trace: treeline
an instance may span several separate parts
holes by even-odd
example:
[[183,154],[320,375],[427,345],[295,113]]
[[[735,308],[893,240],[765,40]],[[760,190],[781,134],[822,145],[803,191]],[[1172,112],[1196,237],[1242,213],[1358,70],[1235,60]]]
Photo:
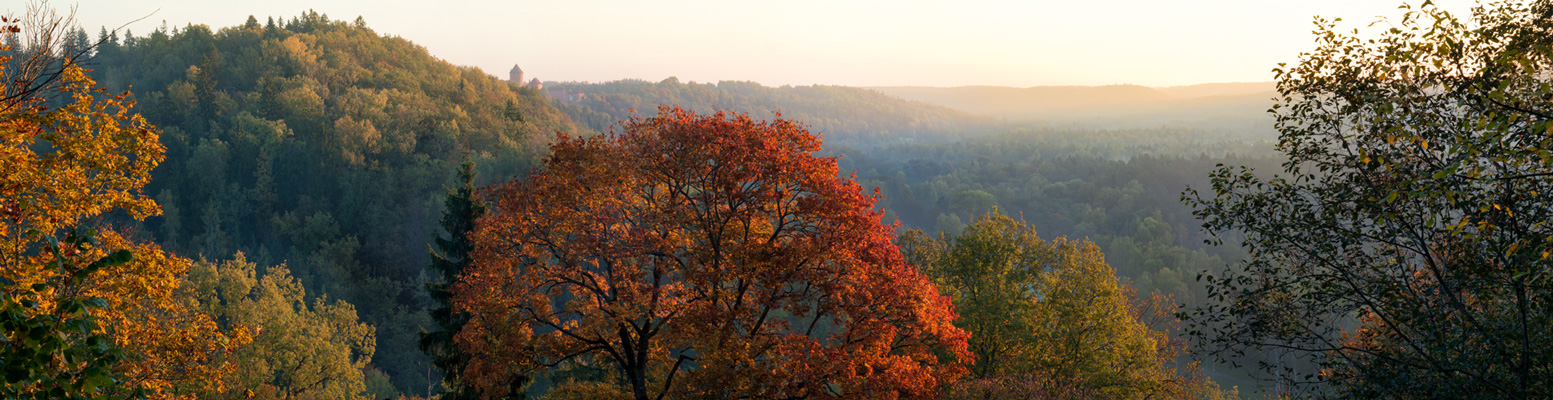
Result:
[[[539,94],[433,60],[403,41],[310,13],[291,21],[224,29],[159,29],[147,37],[103,35],[96,76],[140,94],[107,92],[82,68],[84,32],[60,32],[51,11],[0,24],[0,234],[0,398],[140,399],[383,398],[422,392],[444,398],[655,399],[671,398],[962,399],[1008,398],[1234,399],[1182,351],[1195,344],[1219,361],[1241,362],[1278,384],[1277,398],[1546,398],[1553,387],[1548,272],[1553,160],[1544,66],[1549,50],[1538,41],[1553,4],[1496,4],[1474,10],[1475,27],[1425,3],[1379,40],[1362,40],[1318,20],[1319,48],[1279,77],[1278,148],[1185,130],[1026,131],[949,143],[897,143],[861,150],[839,145],[829,150],[798,121],[668,109],[622,124],[618,135],[564,135],[548,145],[533,129],[577,129]],[[474,159],[501,182],[475,195],[473,164]],[[435,236],[437,252],[430,277],[421,247]],[[450,373],[438,378],[418,343]],[[1244,253],[1198,242],[1244,245]],[[1197,234],[1188,210],[1213,236]]]
[[950,143],[895,144],[872,150],[837,148],[842,171],[855,171],[863,187],[878,187],[884,192],[879,206],[887,212],[885,220],[901,222],[905,227],[955,234],[975,218],[994,210],[1023,220],[1043,236],[1094,240],[1105,252],[1107,261],[1142,291],[1169,294],[1178,300],[1195,303],[1203,297],[1202,289],[1192,284],[1198,272],[1216,270],[1245,256],[1235,246],[1205,246],[1200,224],[1179,198],[1185,187],[1204,188],[1209,182],[1206,173],[1219,164],[1253,166],[1265,171],[1274,169],[1285,159],[1267,142],[1247,142],[1192,130],[1154,129],[1150,130],[1026,130]]
[[1164,126],[1197,129],[1218,133],[1226,133],[1250,140],[1269,140],[1277,136],[1267,110],[1272,106],[1275,93],[1271,82],[1261,83],[1224,83],[1165,88],[1152,88],[1134,85],[1086,86],[1041,86],[1025,88],[981,86],[947,87],[882,87],[868,88],[892,96],[944,106],[975,114],[1018,120],[1039,121],[1054,127],[1081,127],[1093,129],[1144,129]]
[[580,94],[582,100],[558,105],[572,118],[594,130],[605,131],[618,122],[633,116],[650,117],[660,105],[676,106],[702,114],[718,110],[741,112],[762,119],[770,119],[780,112],[786,118],[804,122],[811,130],[823,134],[827,143],[863,145],[902,140],[944,141],[996,132],[1004,125],[991,118],[972,115],[945,107],[905,100],[867,89],[822,85],[769,87],[746,81],[723,81],[715,83],[685,83],[672,76],[657,83],[639,80],[625,80],[601,83],[556,82],[546,83],[545,89],[564,91],[571,95]]
[[[272,278],[280,299],[310,303],[326,297],[331,302],[296,309],[296,313],[353,322],[332,301],[351,303],[350,313],[372,329],[372,343],[342,341],[345,337],[311,328],[256,336],[254,349],[276,348],[318,334],[336,335],[313,346],[334,345],[341,349],[312,363],[364,373],[327,376],[344,392],[355,385],[374,396],[434,392],[439,378],[417,346],[420,331],[436,326],[424,311],[434,303],[424,284],[440,280],[426,272],[427,250],[458,160],[467,150],[488,183],[525,173],[546,150],[543,144],[556,130],[588,136],[638,112],[649,116],[660,103],[674,102],[694,109],[747,111],[760,120],[776,111],[821,133],[843,153],[842,171],[859,170],[864,187],[884,187],[883,208],[910,227],[953,232],[996,207],[1004,214],[1021,216],[1045,236],[1090,237],[1106,249],[1109,262],[1146,292],[1169,293],[1184,301],[1198,296],[1184,286],[1194,273],[1231,257],[1201,247],[1177,198],[1180,189],[1216,164],[1266,150],[1228,137],[1178,130],[1088,131],[1029,130],[945,144],[900,142],[899,137],[944,142],[995,131],[993,120],[858,89],[820,86],[771,88],[744,82],[708,84],[626,81],[601,84],[553,84],[547,88],[587,93],[578,105],[551,100],[538,91],[496,80],[475,69],[450,66],[403,39],[381,37],[359,20],[349,23],[310,13],[288,21],[250,21],[214,32],[202,26],[158,29],[145,36],[107,34],[90,66],[110,90],[131,89],[143,116],[161,129],[168,156],[145,189],[162,208],[162,215],[135,224],[142,239],[155,240],[174,253],[213,260],[194,269],[212,268],[233,286],[250,287]],[[290,325],[322,324],[320,317],[292,317]],[[290,386],[271,379],[261,386],[283,393]],[[283,353],[252,351],[247,355],[255,361]],[[218,307],[243,308],[237,300],[213,300]]]
[[587,134],[536,91],[512,86],[471,67],[458,67],[430,56],[425,49],[402,38],[379,35],[359,20],[347,22],[310,12],[286,21],[248,19],[244,24],[213,31],[208,27],[159,28],[144,35],[103,33],[104,41],[87,65],[110,92],[129,90],[140,114],[160,129],[167,160],[154,171],[145,191],[161,205],[162,215],[135,224],[142,236],[181,256],[227,261],[241,252],[247,260],[234,265],[285,266],[312,298],[338,299],[354,304],[361,320],[375,328],[376,345],[366,366],[373,394],[425,393],[436,378],[417,345],[418,333],[433,326],[423,310],[431,302],[424,289],[429,246],[442,211],[444,187],[453,184],[455,167],[466,152],[492,180],[526,173],[556,131]]
[[559,140],[537,174],[490,188],[490,216],[478,220],[470,237],[472,261],[453,288],[454,311],[469,316],[453,338],[470,358],[459,380],[488,399],[522,393],[547,399],[780,398],[853,399],[1226,399],[1238,395],[1211,382],[1196,362],[1178,359],[1185,343],[1170,336],[1176,303],[1167,296],[1140,294],[1118,279],[1096,245],[1086,240],[1042,239],[1026,224],[992,212],[980,215],[963,233],[931,236],[918,230],[897,237],[857,180],[838,176],[837,159],[818,155],[822,142],[792,120],[757,121],[740,114],[699,115],[677,108],[662,108],[652,117],[624,123],[619,135]]
[[[575,115],[602,130],[637,111],[650,113],[658,102],[683,102],[693,107],[750,111],[757,119],[771,118],[773,109],[840,144],[842,171],[859,170],[863,186],[885,188],[880,206],[909,226],[954,233],[994,209],[1025,219],[1045,236],[1090,236],[1106,249],[1111,263],[1144,290],[1192,298],[1181,285],[1191,272],[1224,259],[1189,244],[1199,238],[1178,235],[1182,215],[1174,196],[1195,171],[1205,171],[1228,154],[1261,151],[1230,138],[1173,130],[1101,131],[1029,130],[942,144],[999,129],[992,120],[857,89],[819,86],[770,88],[743,82],[700,84],[628,82],[550,87],[589,93],[582,104],[553,102],[538,91],[496,80],[475,69],[450,66],[403,39],[379,36],[361,21],[345,22],[310,13],[287,21],[249,19],[245,24],[213,31],[206,27],[160,28],[144,36],[106,33],[88,67],[110,92],[128,90],[136,110],[158,129],[166,154],[143,190],[162,212],[142,221],[127,220],[129,240],[155,241],[170,253],[193,258],[178,295],[205,311],[234,339],[228,382],[238,392],[193,391],[206,396],[392,396],[439,392],[440,374],[418,347],[420,334],[438,326],[425,311],[436,304],[425,284],[445,280],[427,272],[427,252],[459,159],[467,153],[488,183],[520,175],[535,165],[553,131],[589,135],[593,129],[570,122]],[[1169,352],[1137,357],[1171,364]],[[84,32],[74,32],[66,46],[84,46]],[[588,103],[621,105],[598,114]],[[1136,299],[1118,294],[1121,304],[1134,308]]]

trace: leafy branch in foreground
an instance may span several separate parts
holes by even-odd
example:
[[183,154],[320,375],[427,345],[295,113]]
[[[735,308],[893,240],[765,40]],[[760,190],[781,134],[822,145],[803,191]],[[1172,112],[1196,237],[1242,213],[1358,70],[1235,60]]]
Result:
[[1553,290],[1549,283],[1549,257],[1553,252],[1553,180],[1553,126],[1549,72],[1553,70],[1553,3],[1500,1],[1476,7],[1465,23],[1426,2],[1378,38],[1363,38],[1336,30],[1336,20],[1318,20],[1318,47],[1294,66],[1276,69],[1282,101],[1274,107],[1282,150],[1289,158],[1281,177],[1262,179],[1246,168],[1222,167],[1215,172],[1209,197],[1190,189],[1183,196],[1211,232],[1244,232],[1251,259],[1218,275],[1204,277],[1214,303],[1190,312],[1190,330],[1223,360],[1253,360],[1266,376],[1292,388],[1289,395],[1323,398],[1424,398],[1461,397],[1511,399],[1546,398],[1553,394]]

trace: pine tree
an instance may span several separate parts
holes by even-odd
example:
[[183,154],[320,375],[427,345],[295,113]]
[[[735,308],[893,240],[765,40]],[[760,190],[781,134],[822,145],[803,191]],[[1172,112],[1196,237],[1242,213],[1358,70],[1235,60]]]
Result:
[[460,353],[453,339],[469,319],[467,314],[456,312],[453,308],[451,298],[451,287],[470,263],[469,253],[472,248],[469,236],[477,219],[485,213],[485,207],[474,193],[473,180],[476,174],[473,169],[474,165],[466,155],[458,174],[460,186],[449,192],[445,204],[446,208],[441,223],[448,236],[435,238],[436,249],[431,251],[431,270],[440,274],[441,280],[427,283],[428,291],[436,303],[429,312],[431,316],[441,327],[437,331],[423,333],[420,344],[423,351],[431,357],[434,365],[443,371],[443,383],[449,391],[443,395],[442,399],[476,399],[478,394],[462,377],[463,368],[467,363],[467,356]]

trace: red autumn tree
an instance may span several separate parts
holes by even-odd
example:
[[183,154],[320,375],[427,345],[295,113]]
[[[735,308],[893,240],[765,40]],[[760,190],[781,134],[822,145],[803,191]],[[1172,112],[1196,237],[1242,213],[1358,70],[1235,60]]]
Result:
[[616,396],[647,400],[670,398],[803,398],[882,399],[935,397],[939,387],[964,375],[964,367],[939,357],[967,359],[966,332],[953,326],[953,306],[918,270],[904,262],[870,196],[852,179],[839,179],[836,158],[814,156],[822,141],[791,120],[758,122],[738,113],[701,116],[676,108],[661,108],[656,117],[627,121],[622,133],[585,138],[559,136],[541,172],[494,188],[496,211],[479,222],[475,236],[474,266],[456,287],[455,304],[473,317],[456,340],[473,357],[465,373],[491,397],[512,389],[513,378],[569,363],[599,366],[615,373],[611,380],[560,386],[563,392],[615,391]]

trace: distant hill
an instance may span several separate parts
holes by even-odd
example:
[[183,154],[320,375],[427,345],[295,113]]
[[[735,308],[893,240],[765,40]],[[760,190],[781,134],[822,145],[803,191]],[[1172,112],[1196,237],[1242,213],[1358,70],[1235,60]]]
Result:
[[1273,137],[1271,118],[1266,112],[1275,94],[1273,82],[1220,83],[1158,88],[1133,85],[1083,86],[1042,86],[1023,88],[984,86],[944,87],[872,87],[866,88],[903,99],[940,105],[974,114],[1018,121],[1037,121],[1049,125],[1072,126],[1113,129],[1126,129],[1168,126],[1227,131],[1248,139],[1259,140]]
[[1130,107],[1153,104],[1173,100],[1171,96],[1159,90],[1135,85],[1113,85],[1109,86],[1045,86],[1022,88],[987,86],[971,86],[944,88],[932,87],[874,87],[869,89],[905,99],[941,105],[978,115],[1040,118],[1063,113],[1082,112],[1103,107],[1125,106]]
[[[1082,86],[1041,86],[1022,88],[987,86],[939,87],[872,87],[866,88],[904,99],[936,104],[979,115],[1015,118],[1053,119],[1146,113],[1195,111],[1204,106],[1233,107],[1242,103],[1254,103],[1272,97],[1274,88],[1271,82],[1252,83],[1220,83],[1156,88],[1134,85]],[[1201,101],[1208,98],[1218,98],[1214,100]]]
[[804,122],[813,131],[822,133],[828,144],[862,144],[898,140],[949,140],[1003,131],[1002,126],[995,119],[924,102],[912,101],[870,90],[840,86],[795,86],[767,87],[754,82],[724,81],[713,83],[683,83],[674,77],[656,83],[639,80],[625,80],[600,83],[546,82],[545,86],[562,111],[592,129],[602,131],[635,113],[644,116],[654,114],[658,105],[675,105],[701,113],[723,110],[746,113],[757,119],[770,119],[777,111],[787,118]]
[[1270,98],[1276,90],[1276,83],[1270,82],[1263,82],[1212,83],[1182,86],[1162,87],[1154,88],[1175,98],[1185,100],[1207,97],[1233,97],[1251,95],[1266,95]]

